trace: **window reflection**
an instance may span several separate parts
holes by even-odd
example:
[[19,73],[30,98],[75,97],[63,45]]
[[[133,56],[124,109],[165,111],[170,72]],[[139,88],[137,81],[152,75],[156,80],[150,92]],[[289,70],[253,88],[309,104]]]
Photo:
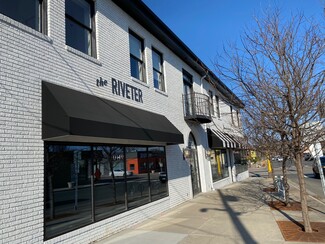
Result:
[[46,182],[47,186],[45,192],[45,221],[46,223],[45,236],[50,236],[60,234],[87,224],[91,223],[91,195],[90,182],[92,173],[91,168],[91,148],[88,146],[59,146],[51,145],[47,147],[46,156],[47,160],[46,167]]
[[216,181],[229,177],[228,165],[228,159],[227,155],[226,150],[215,150],[211,160],[211,169],[212,173],[213,181]]
[[0,13],[1,13],[17,21],[34,29],[38,31],[41,31],[41,6],[43,3],[43,1],[37,0],[8,0],[4,1],[0,1]]
[[166,163],[165,152],[163,147],[149,147],[148,150],[148,161],[150,172],[150,179],[151,199],[152,201],[168,196],[167,171]]
[[[133,178],[127,178],[127,184],[128,208],[134,208],[142,205],[149,202],[149,176],[148,174],[149,172],[147,156],[148,157],[147,147],[126,147],[126,161],[127,169],[133,173]],[[131,165],[134,165],[134,170],[131,171]]]
[[125,199],[125,185],[124,178],[122,178],[116,174],[112,174],[113,169],[124,169],[124,147],[115,147],[99,146],[94,148],[94,188],[95,206],[95,210],[96,220],[100,220],[117,214],[122,212],[126,210]]
[[46,177],[45,184],[45,238],[48,239],[103,219],[107,218],[125,211],[168,196],[167,175],[167,171],[165,151],[165,147],[131,147],[98,145],[94,146],[60,145],[45,143],[45,173]]

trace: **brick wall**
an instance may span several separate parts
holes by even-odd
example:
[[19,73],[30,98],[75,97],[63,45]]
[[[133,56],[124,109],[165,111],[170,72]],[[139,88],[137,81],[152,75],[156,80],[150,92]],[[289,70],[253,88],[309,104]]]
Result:
[[[206,147],[207,143],[203,133],[205,128],[200,125],[192,125],[193,129],[183,120],[182,95],[183,90],[182,73],[183,67],[194,76],[194,90],[199,91],[201,77],[141,26],[110,1],[98,0],[96,3],[97,59],[90,57],[70,48],[65,45],[65,19],[64,1],[48,1],[48,35],[44,35],[0,14],[0,139],[0,243],[43,243],[44,174],[43,143],[41,136],[42,123],[41,104],[41,81],[46,81],[108,99],[165,115],[184,135],[186,145],[189,133],[196,128],[198,140]],[[183,145],[166,146],[169,181],[169,197],[88,226],[49,240],[45,243],[66,242],[64,243],[88,243],[109,234],[114,233],[186,201],[192,197],[189,165],[182,157]],[[128,33],[129,28],[144,38],[147,84],[136,83],[130,77]],[[166,85],[167,93],[157,92],[153,86],[152,74],[151,51],[152,45],[163,54]],[[139,88],[143,91],[143,104],[111,94],[111,78],[117,79]],[[205,184],[202,188],[206,191],[211,188],[211,171],[204,160],[202,147],[200,153],[201,178]],[[109,81],[107,87],[96,87],[96,80],[100,77]]]

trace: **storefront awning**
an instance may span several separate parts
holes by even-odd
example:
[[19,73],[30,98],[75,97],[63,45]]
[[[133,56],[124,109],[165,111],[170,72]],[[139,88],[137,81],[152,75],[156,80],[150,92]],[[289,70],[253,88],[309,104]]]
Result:
[[183,135],[165,116],[153,113],[122,104],[56,85],[47,82],[43,82],[42,87],[42,136],[43,140],[52,141],[71,141],[78,142],[140,144],[148,143],[153,144],[178,144],[183,143]]
[[236,146],[234,141],[225,133],[217,130],[211,129],[207,129],[208,141],[210,149],[211,148],[235,148]]
[[211,148],[227,148],[238,149],[242,149],[244,148],[241,142],[240,143],[238,139],[236,136],[223,132],[219,130],[213,129],[207,129],[208,141],[210,149]]

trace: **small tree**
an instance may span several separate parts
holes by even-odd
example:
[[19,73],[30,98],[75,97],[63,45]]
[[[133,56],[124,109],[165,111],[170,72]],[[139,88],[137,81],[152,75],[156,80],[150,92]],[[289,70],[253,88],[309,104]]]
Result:
[[[225,52],[225,55],[216,61],[217,71],[222,79],[234,81],[241,89],[238,93],[245,104],[245,109],[247,120],[252,125],[259,130],[258,136],[264,140],[272,143],[274,148],[279,150],[285,158],[292,157],[296,166],[300,190],[300,194],[304,227],[306,232],[312,232],[308,213],[307,196],[302,164],[302,154],[307,147],[324,135],[324,118],[318,114],[324,102],[324,57],[325,45],[323,29],[318,26],[316,22],[309,21],[302,15],[293,16],[288,20],[281,19],[280,12],[276,10],[265,15],[264,19],[256,19],[256,28],[245,32],[242,36],[242,48],[234,47]],[[230,65],[222,65],[228,61]],[[254,137],[252,133],[247,136]]]

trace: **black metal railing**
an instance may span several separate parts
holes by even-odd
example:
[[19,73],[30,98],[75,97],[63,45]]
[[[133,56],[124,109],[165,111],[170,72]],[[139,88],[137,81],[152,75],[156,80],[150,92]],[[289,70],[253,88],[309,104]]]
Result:
[[204,94],[193,92],[194,93],[183,94],[183,105],[184,117],[186,120],[197,121],[201,123],[208,123],[212,121],[211,114],[211,108],[212,106],[210,100],[208,96]]

